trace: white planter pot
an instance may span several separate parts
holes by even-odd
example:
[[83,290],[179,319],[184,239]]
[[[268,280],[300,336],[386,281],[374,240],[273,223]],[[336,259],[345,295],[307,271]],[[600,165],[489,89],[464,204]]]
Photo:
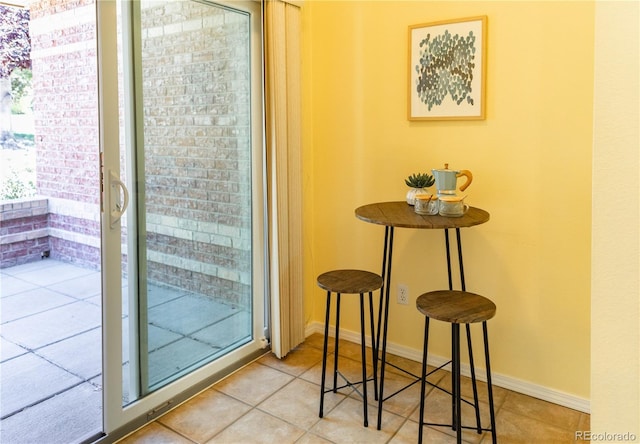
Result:
[[428,188],[410,188],[406,196],[406,200],[409,205],[415,205],[415,197],[418,195],[426,195],[431,194],[433,193],[429,192]]

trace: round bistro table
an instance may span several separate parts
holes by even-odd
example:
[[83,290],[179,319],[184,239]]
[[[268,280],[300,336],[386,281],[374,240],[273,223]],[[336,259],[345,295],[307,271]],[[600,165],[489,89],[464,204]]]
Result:
[[[422,215],[415,213],[414,207],[409,205],[404,201],[396,201],[369,204],[357,208],[354,213],[358,219],[366,222],[384,226],[385,231],[382,266],[383,290],[384,297],[380,306],[379,312],[377,338],[376,342],[378,351],[382,353],[380,360],[381,364],[379,383],[378,413],[377,430],[381,429],[383,401],[397,394],[408,387],[405,387],[384,398],[384,382],[386,362],[386,353],[390,291],[394,230],[396,228],[425,229],[444,229],[449,290],[453,290],[452,272],[449,233],[449,229],[455,229],[458,254],[458,264],[462,290],[466,292],[460,229],[486,223],[491,218],[487,211],[471,206],[464,215],[459,217],[446,217],[438,215]],[[470,332],[467,325],[467,341],[469,349],[471,371],[474,388],[474,397],[478,397],[475,386],[475,372],[473,362]],[[419,381],[420,377],[403,370],[417,379],[409,385],[412,385]],[[379,337],[382,329],[382,338]],[[382,339],[382,347],[379,346]]]

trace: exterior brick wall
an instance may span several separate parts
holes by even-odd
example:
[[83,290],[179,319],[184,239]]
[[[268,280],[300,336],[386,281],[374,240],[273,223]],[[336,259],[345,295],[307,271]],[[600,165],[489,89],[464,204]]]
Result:
[[61,198],[79,202],[99,203],[99,148],[95,13],[94,3],[63,0],[34,1],[32,8],[38,12],[33,14],[31,22],[33,86],[35,92],[33,101],[36,153],[37,193],[43,196]]
[[[251,262],[251,131],[248,46],[249,27],[240,14],[197,2],[154,1],[142,2],[144,147],[138,147],[138,152],[144,152],[144,190],[145,220],[146,266],[149,280],[220,297],[241,306],[250,306]],[[35,0],[31,5],[31,26],[37,167],[37,193],[49,199],[48,240],[52,257],[94,268],[100,267],[99,144],[95,6],[92,0]],[[30,247],[40,257],[35,244]]]
[[[51,257],[65,262],[73,263],[86,268],[99,269],[101,262],[101,252],[99,243],[100,237],[100,226],[99,222],[62,214],[51,213],[49,219],[49,225],[51,236]],[[95,239],[95,242],[88,241],[87,238],[91,239]]]
[[48,236],[51,257],[98,270],[101,263],[99,246],[100,240],[99,218],[100,210],[98,99],[96,49],[95,10],[94,0],[37,0],[30,3],[31,20],[32,62],[34,97],[33,103],[36,155],[36,193],[49,199]]
[[149,279],[164,279],[169,275],[173,285],[206,294],[215,294],[244,307],[250,305],[251,259],[251,156],[249,90],[246,85],[248,78],[248,47],[241,42],[248,40],[248,27],[239,14],[195,2],[156,2],[145,3],[142,12],[143,53],[144,143],[146,225]]
[[25,199],[1,203],[0,208],[0,268],[6,268],[42,259],[43,252],[51,250],[48,226],[48,208],[46,199]]

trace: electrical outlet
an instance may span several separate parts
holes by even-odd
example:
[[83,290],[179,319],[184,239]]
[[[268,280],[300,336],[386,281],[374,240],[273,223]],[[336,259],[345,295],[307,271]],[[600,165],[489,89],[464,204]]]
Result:
[[397,303],[400,304],[404,305],[408,305],[409,301],[409,293],[408,288],[406,284],[398,284],[397,289]]

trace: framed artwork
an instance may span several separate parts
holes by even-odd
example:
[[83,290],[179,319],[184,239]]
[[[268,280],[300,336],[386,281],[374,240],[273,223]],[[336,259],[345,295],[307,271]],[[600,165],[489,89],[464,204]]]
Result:
[[474,17],[409,26],[409,68],[408,91],[408,120],[483,120],[485,115],[486,40],[487,16]]

